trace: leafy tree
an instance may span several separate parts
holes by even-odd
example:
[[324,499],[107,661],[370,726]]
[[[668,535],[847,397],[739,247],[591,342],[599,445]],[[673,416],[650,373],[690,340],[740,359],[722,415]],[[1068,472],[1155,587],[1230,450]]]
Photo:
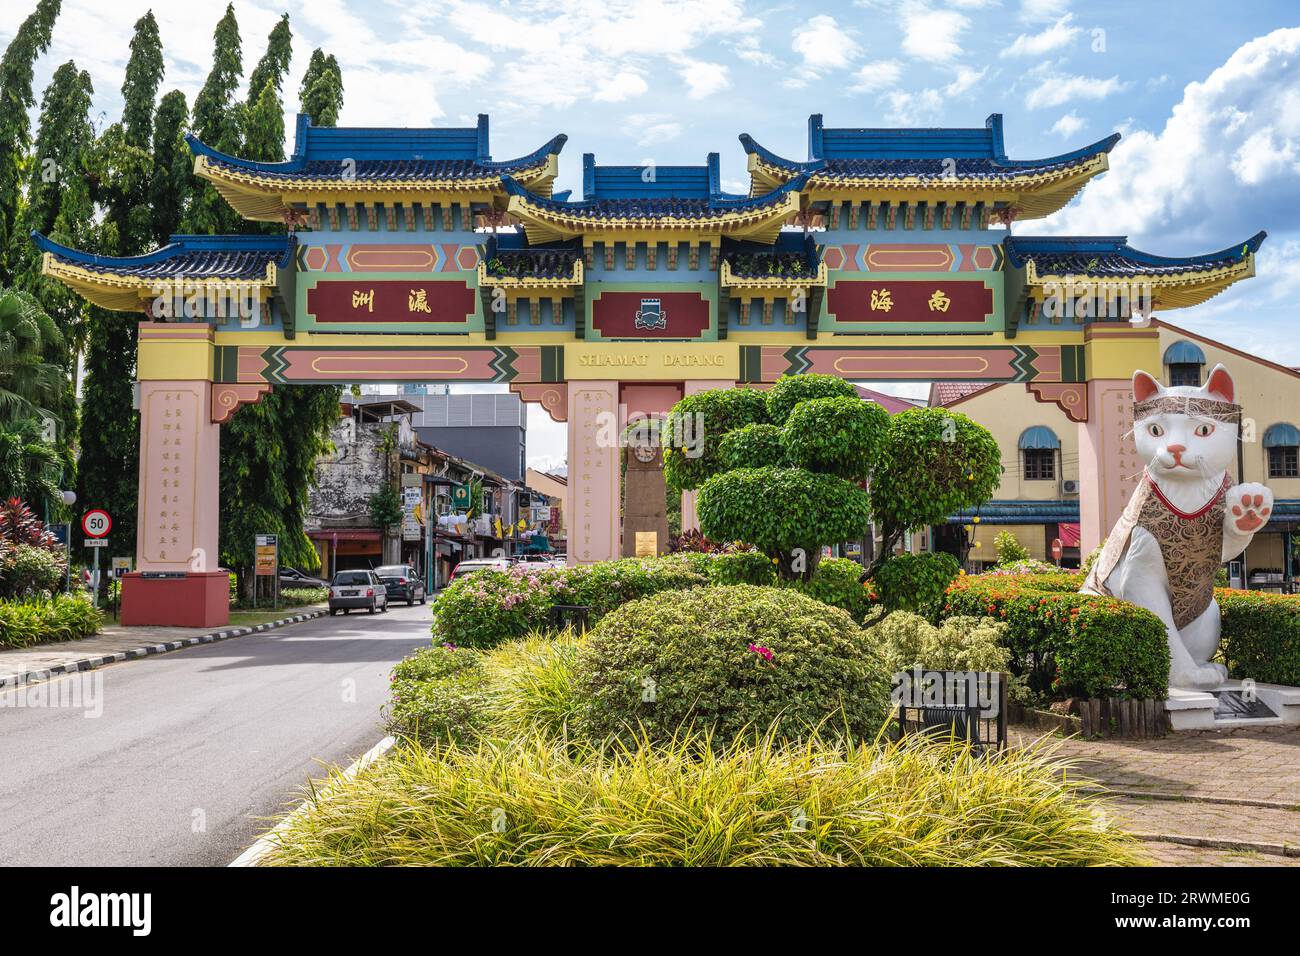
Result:
[[[679,472],[686,482],[702,480],[698,504],[702,532],[714,540],[744,540],[775,559],[782,577],[809,580],[814,575],[823,546],[861,537],[873,518],[884,529],[884,547],[872,573],[893,557],[893,549],[904,532],[943,520],[952,512],[990,498],[1000,473],[998,448],[988,432],[968,419],[942,409],[914,409],[890,417],[880,406],[860,400],[850,384],[831,376],[805,375],[782,378],[764,397],[767,423],[752,420],[758,417],[748,403],[750,421],[743,424],[723,392],[709,394],[707,408],[732,410],[729,428],[708,430],[713,459],[700,466],[705,456]],[[957,569],[924,561],[924,567],[900,567],[894,578],[923,578],[927,583]],[[672,422],[685,410],[685,399],[668,416]],[[733,388],[732,395],[758,393]]]
[[27,502],[39,514],[51,515],[60,513],[64,507],[60,493],[64,464],[59,448],[45,439],[38,421],[33,418],[13,423],[0,424],[0,499],[20,498]]
[[720,450],[720,442],[727,433],[744,425],[769,423],[765,395],[759,390],[733,388],[704,391],[686,396],[675,405],[664,421],[661,432],[664,444],[665,479],[669,489],[676,492],[700,488],[708,478],[726,469]]
[[[229,4],[214,32],[213,64],[205,83],[195,100],[193,110],[193,131],[204,143],[226,153],[239,154],[241,145],[242,107],[234,100],[243,70],[239,30],[233,4]],[[183,227],[186,232],[202,234],[240,232],[244,222],[208,182],[192,177],[192,201]]]
[[278,387],[258,404],[242,407],[222,429],[221,442],[222,459],[220,532],[222,562],[236,572],[240,595],[251,596],[255,535],[272,533],[280,535],[281,562],[311,570],[319,566],[318,555],[304,531],[309,489],[314,477],[317,457],[330,450],[329,431],[339,416],[340,386],[296,387]]
[[185,95],[175,90],[166,94],[159,103],[154,120],[152,148],[153,161],[149,187],[149,206],[152,211],[152,227],[153,241],[159,245],[166,243],[170,236],[178,231],[189,201],[192,163],[192,155],[184,139],[189,117]]
[[1004,530],[997,533],[994,539],[994,543],[998,565],[1006,565],[1020,561],[1028,560],[1030,556],[1028,549],[1023,546],[1012,532]]
[[62,337],[55,323],[31,295],[15,290],[9,290],[0,295],[0,422],[10,424],[33,419],[54,417],[50,409],[56,406],[64,392],[65,369],[48,361],[49,352],[61,348]]
[[269,35],[267,50],[250,76],[248,100],[244,119],[242,156],[261,161],[280,161],[284,159],[284,116],[281,98],[282,85],[291,57],[291,35],[288,16],[284,15]]
[[0,285],[10,284],[14,278],[8,254],[26,239],[14,234],[23,177],[23,169],[31,143],[29,113],[35,102],[33,86],[35,60],[49,47],[54,23],[62,6],[60,0],[40,0],[35,11],[22,22],[0,61]]
[[300,88],[300,111],[310,117],[313,127],[332,127],[336,125],[343,103],[343,88],[341,70],[334,55],[327,55],[318,47],[313,52]]
[[129,140],[143,148],[147,148],[152,136],[154,104],[165,70],[162,46],[157,23],[150,10],[136,22],[130,48],[131,52],[121,90],[124,103],[122,122]]

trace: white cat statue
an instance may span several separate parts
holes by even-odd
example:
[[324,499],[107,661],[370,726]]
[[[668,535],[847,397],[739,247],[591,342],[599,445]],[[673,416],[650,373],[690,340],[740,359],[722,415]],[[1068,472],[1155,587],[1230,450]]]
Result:
[[1228,675],[1222,665],[1211,662],[1220,640],[1220,612],[1213,595],[1215,573],[1222,563],[1238,556],[1268,519],[1273,507],[1273,492],[1259,483],[1233,484],[1227,470],[1234,460],[1241,413],[1231,375],[1217,364],[1203,387],[1180,386],[1165,388],[1143,370],[1133,374],[1134,436],[1139,455],[1148,463],[1128,505],[1110,533],[1081,590],[1085,593],[1115,596],[1152,611],[1165,623],[1171,655],[1170,687],[1207,691],[1219,687]]

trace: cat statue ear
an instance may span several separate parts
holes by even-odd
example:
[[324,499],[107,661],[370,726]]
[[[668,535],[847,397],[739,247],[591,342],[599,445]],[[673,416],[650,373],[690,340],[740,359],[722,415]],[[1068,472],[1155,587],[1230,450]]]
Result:
[[1133,376],[1132,385],[1135,402],[1143,402],[1163,391],[1158,381],[1149,374],[1141,370],[1136,370]]
[[1222,401],[1235,404],[1235,385],[1231,376],[1222,364],[1217,364],[1210,374],[1205,387],[1207,392]]

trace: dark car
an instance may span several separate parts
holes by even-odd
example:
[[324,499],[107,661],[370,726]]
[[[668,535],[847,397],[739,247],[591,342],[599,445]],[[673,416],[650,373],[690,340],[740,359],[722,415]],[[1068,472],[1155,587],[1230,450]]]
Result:
[[388,599],[396,601],[405,601],[409,607],[417,600],[423,605],[426,601],[425,585],[420,575],[410,565],[376,567],[375,572],[386,586]]
[[367,609],[372,615],[376,610],[387,611],[388,603],[386,588],[375,572],[368,570],[350,570],[337,572],[330,584],[329,611],[332,616],[342,609],[346,615],[351,609]]
[[323,579],[309,575],[293,567],[286,566],[279,569],[279,586],[281,590],[292,588],[299,589],[313,589],[327,587],[327,582]]

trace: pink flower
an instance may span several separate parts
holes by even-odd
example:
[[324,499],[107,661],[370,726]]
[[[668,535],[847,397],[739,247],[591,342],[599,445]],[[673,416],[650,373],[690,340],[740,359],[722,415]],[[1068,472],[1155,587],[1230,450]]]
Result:
[[764,662],[771,663],[774,658],[774,654],[769,648],[751,643],[748,646],[748,650],[759,656]]

